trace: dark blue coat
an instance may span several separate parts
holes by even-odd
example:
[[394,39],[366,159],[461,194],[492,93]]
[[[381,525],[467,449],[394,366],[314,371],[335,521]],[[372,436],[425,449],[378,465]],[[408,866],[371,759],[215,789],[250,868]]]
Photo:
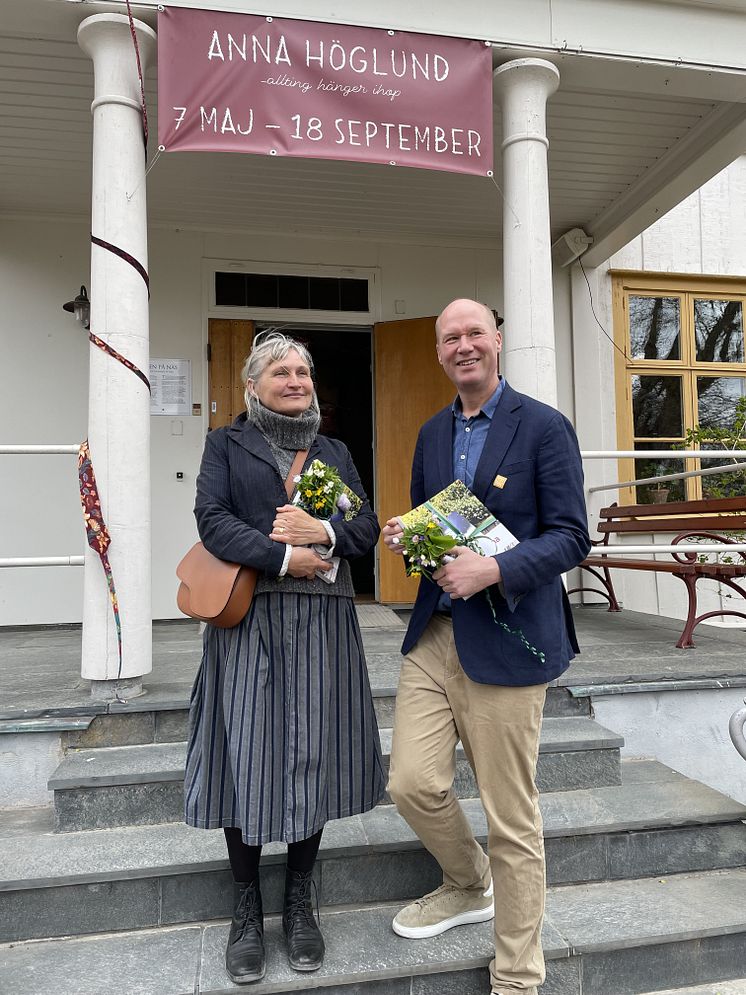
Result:
[[[273,577],[277,577],[283,563],[286,545],[268,538],[278,507],[288,503],[284,482],[274,457],[263,435],[248,421],[244,412],[231,426],[214,430],[207,435],[197,486],[195,513],[200,538],[209,552],[222,559],[254,567]],[[343,558],[354,558],[365,554],[374,546],[379,534],[378,521],[370,506],[348,450],[342,442],[318,435],[311,446],[305,466],[315,458],[337,468],[343,481],[364,500],[362,509],[351,522],[334,520],[333,526],[337,539],[334,554]]]
[[[452,601],[454,636],[460,661],[469,678],[480,683],[518,686],[549,682],[563,672],[578,649],[570,606],[560,576],[581,562],[590,550],[580,454],[574,430],[567,419],[555,409],[513,390],[507,383],[492,421],[471,489],[520,541],[519,545],[499,556],[503,594],[495,587],[489,589],[497,618],[513,629],[521,629],[529,643],[546,655],[543,664],[513,636],[495,624],[485,594],[480,592],[465,600]],[[454,480],[452,434],[453,417],[450,405],[434,416],[420,430],[413,461],[411,499],[413,508],[434,495]],[[429,623],[441,592],[438,586],[423,577],[402,649],[405,654],[415,645]],[[493,484],[497,474],[506,479],[502,488]]]

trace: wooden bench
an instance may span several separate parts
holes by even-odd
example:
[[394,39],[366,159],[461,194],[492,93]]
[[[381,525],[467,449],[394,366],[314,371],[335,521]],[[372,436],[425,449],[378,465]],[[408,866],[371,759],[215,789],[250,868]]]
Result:
[[[603,538],[592,542],[597,551],[586,558],[580,566],[598,581],[603,587],[576,587],[567,594],[587,591],[602,595],[609,603],[608,611],[620,611],[610,573],[611,569],[621,569],[667,573],[680,578],[686,586],[688,598],[688,613],[682,634],[676,645],[680,648],[693,648],[692,634],[699,623],[714,616],[733,616],[746,619],[745,613],[732,610],[710,611],[697,616],[697,582],[703,579],[715,580],[733,590],[746,600],[746,590],[736,583],[736,578],[746,577],[746,553],[735,551],[727,556],[732,562],[699,562],[704,555],[691,552],[657,554],[672,559],[636,558],[632,555],[611,555],[600,552],[612,536],[674,535],[667,544],[687,543],[702,540],[713,543],[733,543],[740,541],[723,533],[746,531],[746,496],[729,498],[671,502],[664,504],[613,505],[600,511],[597,530]],[[709,555],[719,560],[723,558],[723,553]]]

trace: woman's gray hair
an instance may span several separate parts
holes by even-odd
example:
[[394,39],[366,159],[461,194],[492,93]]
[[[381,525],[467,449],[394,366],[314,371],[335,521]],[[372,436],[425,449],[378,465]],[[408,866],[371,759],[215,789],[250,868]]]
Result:
[[[290,351],[296,351],[313,375],[314,369],[312,358],[306,346],[289,336],[274,328],[270,328],[261,332],[254,337],[251,350],[244,363],[241,373],[241,379],[244,386],[244,397],[247,411],[251,419],[252,410],[261,404],[259,398],[249,390],[247,381],[251,380],[256,383],[268,365],[272,362],[285,359]],[[314,388],[310,409],[319,414],[318,400]]]

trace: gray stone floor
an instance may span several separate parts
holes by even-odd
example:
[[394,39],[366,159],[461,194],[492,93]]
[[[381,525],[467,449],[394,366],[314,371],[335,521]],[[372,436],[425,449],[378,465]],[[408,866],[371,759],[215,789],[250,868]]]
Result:
[[[578,608],[575,614],[581,653],[557,683],[564,686],[577,686],[703,680],[737,685],[746,683],[746,636],[744,632],[701,626],[696,634],[696,649],[677,650],[675,644],[682,627],[681,621],[629,612],[616,614],[593,608]],[[79,677],[81,634],[78,628],[0,629],[0,720],[21,715],[92,714],[105,711],[107,706],[90,700],[88,683]],[[200,657],[201,643],[198,623],[175,621],[153,625],[153,672],[145,678],[146,694],[115,710],[185,708]],[[367,624],[362,629],[372,686],[379,692],[396,687],[400,665],[401,625],[386,627]]]

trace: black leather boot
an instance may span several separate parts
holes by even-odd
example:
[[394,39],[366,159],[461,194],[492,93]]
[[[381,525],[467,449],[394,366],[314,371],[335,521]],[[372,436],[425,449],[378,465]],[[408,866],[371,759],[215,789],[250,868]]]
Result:
[[314,886],[311,872],[300,872],[287,868],[286,877],[283,917],[283,927],[287,940],[289,961],[292,968],[297,971],[314,971],[320,968],[324,958],[325,944],[312,908],[311,891]]
[[247,983],[263,978],[266,968],[264,941],[262,900],[258,880],[247,884],[238,884],[240,894],[233,915],[226,951],[226,969],[232,981],[237,984]]

